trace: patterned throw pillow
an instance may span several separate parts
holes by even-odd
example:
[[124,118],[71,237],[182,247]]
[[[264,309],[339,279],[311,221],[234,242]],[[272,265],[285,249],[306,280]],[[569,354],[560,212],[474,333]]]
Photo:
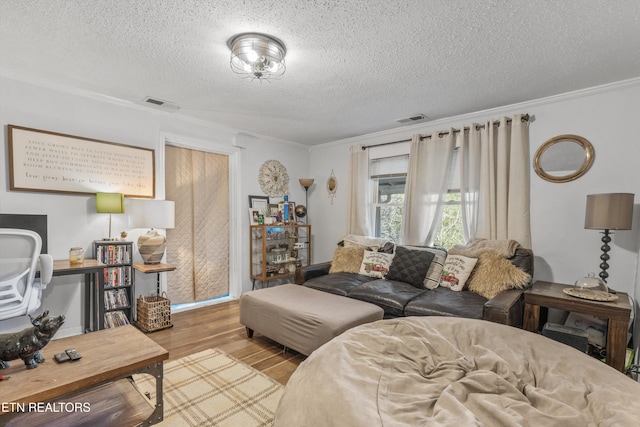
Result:
[[360,247],[336,247],[329,273],[336,273],[341,272],[354,273],[358,274],[360,270],[360,266],[362,262],[364,254],[364,248]]
[[366,250],[360,268],[360,274],[378,278],[383,278],[388,272],[395,254],[391,254]]
[[434,258],[429,268],[423,284],[426,289],[435,289],[440,285],[442,271],[447,255],[447,250],[439,247],[421,246],[406,246],[407,248],[415,250],[423,250],[428,251],[434,254]]
[[405,247],[398,246],[394,257],[390,267],[386,279],[405,282],[417,288],[423,288],[425,278],[434,257],[434,253],[423,250],[411,250]]
[[462,291],[478,260],[477,258],[472,258],[459,255],[448,255],[446,259],[442,273],[442,279],[440,285],[451,289],[454,291]]

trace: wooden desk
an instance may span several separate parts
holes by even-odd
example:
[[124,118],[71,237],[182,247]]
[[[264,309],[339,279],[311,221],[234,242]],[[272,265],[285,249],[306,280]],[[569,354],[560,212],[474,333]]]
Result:
[[[53,276],[60,276],[80,274],[85,274],[85,314],[82,328],[84,332],[89,332],[91,323],[91,297],[92,293],[91,286],[91,274],[96,273],[101,273],[105,265],[101,262],[95,259],[84,259],[83,264],[71,264],[68,259],[53,260]],[[97,275],[99,281],[104,281],[104,276],[102,273]]]
[[53,265],[53,276],[58,276],[87,273],[88,274],[99,272],[105,267],[105,264],[95,259],[85,259],[82,264],[71,264],[67,258],[62,260],[54,260]]
[[618,299],[611,302],[594,301],[570,296],[563,292],[563,288],[572,286],[555,283],[540,281],[536,281],[524,294],[524,329],[529,331],[538,332],[541,326],[546,322],[547,308],[554,308],[572,312],[580,313],[608,319],[606,351],[606,363],[624,373],[627,338],[631,309],[627,293],[617,292]]
[[[41,352],[46,360],[35,369],[27,370],[21,360],[12,361],[10,367],[2,371],[2,375],[12,377],[0,383],[2,402],[8,404],[25,404],[28,411],[29,402],[45,402],[61,397],[69,398],[72,394],[137,373],[147,373],[156,377],[156,404],[153,412],[146,421],[146,425],[163,420],[162,392],[163,370],[163,361],[168,359],[169,353],[131,325],[118,327],[51,341]],[[59,364],[53,359],[53,355],[71,348],[77,349],[83,357],[78,361]],[[27,417],[33,415],[37,416],[42,414],[17,414],[6,412],[0,419],[0,425],[5,425],[9,417]]]

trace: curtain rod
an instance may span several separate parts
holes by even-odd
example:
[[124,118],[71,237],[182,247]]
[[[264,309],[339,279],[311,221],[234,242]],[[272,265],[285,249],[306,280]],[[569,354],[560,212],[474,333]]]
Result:
[[[362,146],[362,150],[364,150],[371,147],[375,147],[389,145],[406,142],[411,142],[411,139],[402,140],[377,144],[371,145]],[[524,122],[529,121],[529,114],[522,115],[521,121]],[[486,125],[477,125],[476,130],[482,129]],[[446,135],[450,133],[447,131],[445,132],[440,132],[439,135],[440,136]],[[421,140],[431,138],[431,135],[427,135],[421,138]],[[453,132],[458,134],[462,129],[454,129]],[[500,121],[498,120],[493,122],[493,125],[499,125]],[[467,127],[463,127],[464,132],[470,129]],[[507,123],[511,122],[513,120],[508,118]]]

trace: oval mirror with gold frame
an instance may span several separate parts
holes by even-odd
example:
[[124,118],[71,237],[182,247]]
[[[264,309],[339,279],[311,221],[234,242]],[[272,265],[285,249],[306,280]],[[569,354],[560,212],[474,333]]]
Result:
[[548,140],[540,146],[536,152],[534,160],[534,169],[538,176],[550,182],[559,183],[569,182],[578,178],[585,174],[591,166],[594,160],[594,150],[592,144],[584,138],[576,135],[565,134],[554,137]]

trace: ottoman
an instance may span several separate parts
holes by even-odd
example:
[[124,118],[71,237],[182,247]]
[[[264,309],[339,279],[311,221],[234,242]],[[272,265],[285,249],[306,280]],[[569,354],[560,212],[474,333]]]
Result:
[[252,337],[254,330],[267,337],[306,356],[310,355],[313,351],[343,332],[355,326],[383,319],[384,309],[372,304],[336,295],[293,284],[288,284],[251,291],[242,295],[240,299],[240,323],[247,327],[247,336]]

